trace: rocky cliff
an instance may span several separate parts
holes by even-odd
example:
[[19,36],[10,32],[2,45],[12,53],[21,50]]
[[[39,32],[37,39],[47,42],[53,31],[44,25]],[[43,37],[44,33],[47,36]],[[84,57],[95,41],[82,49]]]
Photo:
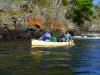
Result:
[[[53,26],[55,27],[53,28],[64,28],[65,30],[68,29],[72,30],[76,30],[80,29],[75,23],[74,24],[70,18],[70,20],[66,19],[65,18],[66,13],[68,13],[71,8],[72,7],[73,7],[71,3],[69,2],[73,0],[67,0],[68,4],[67,2],[68,5],[64,6],[62,4],[62,0],[0,0],[0,28],[2,28],[6,26],[8,26],[9,29],[26,29],[35,25],[39,25],[41,28],[45,28],[46,26],[47,30],[49,26],[49,28]],[[85,22],[86,31],[88,27],[90,29],[88,30],[95,31],[100,30],[100,19],[93,19],[90,21],[85,21]],[[16,25],[14,26],[13,16],[15,19],[16,17]],[[34,25],[29,25],[30,23]],[[95,10],[94,13],[96,14]],[[31,21],[28,20],[31,19]]]

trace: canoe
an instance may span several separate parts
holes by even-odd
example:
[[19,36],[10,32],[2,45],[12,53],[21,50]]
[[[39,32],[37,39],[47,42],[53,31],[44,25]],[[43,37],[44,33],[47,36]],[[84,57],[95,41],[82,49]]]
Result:
[[71,46],[75,45],[73,41],[73,40],[69,42],[50,42],[39,40],[31,39],[32,48],[33,47],[56,47],[67,46]]

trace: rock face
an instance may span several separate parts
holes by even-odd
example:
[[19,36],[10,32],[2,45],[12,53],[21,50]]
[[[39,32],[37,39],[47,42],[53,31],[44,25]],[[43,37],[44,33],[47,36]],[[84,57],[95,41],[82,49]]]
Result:
[[[59,24],[58,23],[60,20],[60,25],[63,25],[63,27],[65,30],[68,29],[74,30],[78,28],[77,25],[76,25],[70,20],[65,19],[66,12],[68,12],[69,8],[70,10],[71,4],[68,4],[68,6],[62,6],[62,0],[48,0],[48,5],[44,6],[42,6],[44,5],[40,6],[38,0],[0,0],[0,28],[2,28],[6,26],[10,29],[14,29],[25,30],[28,28],[33,27],[29,25],[28,20],[28,19],[32,18],[30,19],[42,19],[43,21],[43,27],[41,28],[45,29],[45,27],[49,27],[50,29],[51,25],[50,27],[51,23],[50,25],[51,20],[54,20],[55,21],[54,25],[56,26],[54,27],[58,27]],[[90,30],[93,30],[95,27],[95,30],[99,30],[100,26],[99,20],[94,19],[90,24],[90,22],[86,22],[85,24],[90,26]],[[14,26],[14,22],[12,21],[12,17],[14,17],[18,20],[16,20],[16,24]],[[46,4],[45,1],[47,0],[43,0],[44,2],[44,4]],[[37,24],[37,21],[35,25],[39,24],[39,21]],[[42,4],[41,0],[40,3],[41,4]],[[70,1],[72,0],[67,0]]]
[[[12,19],[12,15],[13,16],[17,18],[16,27],[17,28],[19,29],[20,27],[21,29],[24,28],[24,29],[28,27],[28,25],[27,21],[29,18],[40,19],[40,18],[43,19],[44,23],[44,26],[49,25],[50,25],[50,20],[52,20],[50,19],[55,20],[56,24],[55,22],[55,26],[58,21],[59,21],[64,25],[67,27],[69,26],[70,27],[70,29],[72,25],[72,29],[73,28],[72,24],[71,26],[68,25],[67,23],[70,23],[65,19],[65,15],[67,11],[67,8],[69,7],[59,6],[61,5],[61,1],[63,0],[49,0],[50,3],[50,1],[52,2],[49,7],[41,7],[34,4],[32,4],[32,0],[0,0],[0,9],[2,9],[2,12],[0,13],[1,17],[1,20],[3,20],[3,24],[8,24],[8,26],[10,29],[14,29],[13,23],[11,17]],[[10,25],[12,26],[9,26]],[[19,25],[19,28],[18,27]]]

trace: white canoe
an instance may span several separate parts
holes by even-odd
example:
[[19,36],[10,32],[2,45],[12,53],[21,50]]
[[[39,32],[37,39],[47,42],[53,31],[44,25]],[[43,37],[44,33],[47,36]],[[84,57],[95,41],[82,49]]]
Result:
[[73,40],[70,42],[48,42],[40,40],[31,39],[32,48],[33,47],[56,47],[67,46],[70,45],[68,46],[72,45],[71,46],[75,45],[73,41]]

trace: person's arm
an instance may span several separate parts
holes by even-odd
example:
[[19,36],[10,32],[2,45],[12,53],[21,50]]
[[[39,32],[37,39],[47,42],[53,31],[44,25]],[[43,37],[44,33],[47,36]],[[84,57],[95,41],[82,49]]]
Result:
[[72,40],[72,37],[69,33],[70,37],[70,40]]

